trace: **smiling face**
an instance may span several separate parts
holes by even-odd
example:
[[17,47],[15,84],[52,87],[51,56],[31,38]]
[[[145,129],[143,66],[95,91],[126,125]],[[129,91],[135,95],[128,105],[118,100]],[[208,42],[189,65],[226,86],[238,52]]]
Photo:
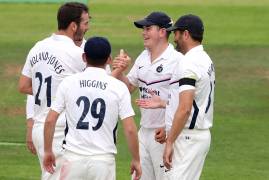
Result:
[[150,26],[144,26],[143,29],[142,35],[144,42],[144,47],[150,49],[156,45],[159,41],[161,37],[161,30],[158,26],[154,25]]
[[74,34],[74,40],[77,41],[82,41],[85,34],[88,31],[89,27],[89,14],[87,12],[83,12],[81,16],[81,20],[77,28],[77,29]]
[[185,54],[187,50],[186,51],[185,35],[186,31],[183,31],[177,30],[175,31],[174,32],[174,41],[176,45],[176,50],[182,53],[183,54]]

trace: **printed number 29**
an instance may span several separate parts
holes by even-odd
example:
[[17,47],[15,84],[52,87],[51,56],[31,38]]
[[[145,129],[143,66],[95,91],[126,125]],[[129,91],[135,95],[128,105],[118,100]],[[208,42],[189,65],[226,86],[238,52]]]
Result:
[[[39,98],[40,93],[43,81],[43,77],[41,73],[40,72],[36,72],[35,77],[36,78],[40,79],[39,80],[39,85],[38,90],[35,96],[35,104],[40,105],[41,105],[41,100]],[[46,91],[47,103],[47,107],[50,107],[51,105],[51,82],[52,76],[48,76],[50,77],[45,78],[45,82],[47,85]]]
[[[91,128],[95,131],[98,130],[101,126],[103,122],[105,116],[106,106],[105,102],[102,98],[98,98],[93,101],[91,106],[90,108],[90,103],[89,99],[85,96],[82,96],[78,98],[76,102],[76,103],[79,107],[81,103],[83,100],[84,106],[83,111],[81,116],[77,124],[76,128],[79,129],[89,129],[89,122],[83,122],[89,111],[90,109],[92,117],[98,119],[98,122],[96,126],[95,126]],[[98,103],[99,105],[100,103],[100,109],[98,113],[97,111]]]

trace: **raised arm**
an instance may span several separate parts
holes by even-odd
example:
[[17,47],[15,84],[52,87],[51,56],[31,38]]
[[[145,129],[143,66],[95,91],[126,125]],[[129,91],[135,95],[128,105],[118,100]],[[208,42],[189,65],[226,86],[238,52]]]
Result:
[[112,76],[120,80],[125,83],[128,88],[130,92],[132,92],[134,91],[136,87],[131,84],[128,79],[124,74],[124,72],[128,67],[131,61],[131,58],[125,53],[121,50],[119,55],[115,57],[112,64],[113,70],[111,73]]

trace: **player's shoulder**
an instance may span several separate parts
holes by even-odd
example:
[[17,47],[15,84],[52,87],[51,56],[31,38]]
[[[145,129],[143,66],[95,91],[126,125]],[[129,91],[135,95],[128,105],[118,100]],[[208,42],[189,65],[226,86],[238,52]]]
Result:
[[48,42],[50,38],[51,37],[47,37],[43,39],[36,42],[35,42],[34,46],[30,49],[33,50],[37,48],[41,48],[40,47],[44,46],[44,44]]
[[180,52],[178,52],[175,48],[172,53],[173,53],[173,55],[179,59],[183,59],[184,55]]
[[146,61],[144,60],[150,57],[149,55],[149,51],[145,49],[145,50],[142,51],[138,56],[135,61],[135,63],[142,63]]
[[123,82],[116,78],[108,74],[106,74],[106,80],[107,78],[109,82],[110,81],[116,84],[125,84]]
[[184,63],[187,64],[195,66],[206,66],[207,64],[211,64],[212,62],[211,58],[209,56],[206,51],[203,50],[201,46],[198,50],[198,48],[194,51],[190,53],[187,53],[184,57]]
[[48,37],[46,38],[36,42],[33,47],[29,50],[28,56],[34,55],[35,53],[40,51],[40,50],[44,49],[45,46],[44,45],[48,39]]
[[114,86],[112,87],[115,87],[118,91],[120,89],[124,91],[129,89],[127,88],[126,84],[114,77],[110,75],[107,75],[107,79],[108,79],[110,84]]
[[83,52],[84,52],[82,48],[77,46],[74,44],[69,44],[67,48],[66,46],[66,49],[65,49],[67,53],[69,53],[70,56],[74,56],[75,58],[78,57],[79,57],[80,60],[82,57]]
[[170,53],[170,57],[171,61],[173,61],[177,63],[179,63],[184,57],[184,55],[176,50],[174,49],[175,50],[171,50]]
[[64,78],[62,81],[63,82],[67,84],[73,84],[75,80],[76,81],[78,79],[80,79],[78,78],[82,75],[80,74],[84,72],[80,72],[78,73],[72,74]]
[[172,63],[177,62],[183,58],[183,54],[177,51],[172,44],[169,44],[166,50],[163,55],[165,59],[166,58],[169,59],[170,62]]

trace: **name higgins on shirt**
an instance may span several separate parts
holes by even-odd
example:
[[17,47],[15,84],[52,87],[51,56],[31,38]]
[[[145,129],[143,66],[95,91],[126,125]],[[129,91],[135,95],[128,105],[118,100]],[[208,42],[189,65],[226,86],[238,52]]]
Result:
[[59,74],[63,72],[64,71],[65,71],[64,67],[62,66],[57,58],[58,57],[56,57],[48,52],[39,52],[39,53],[34,55],[30,60],[30,63],[32,67],[36,64],[36,63],[44,61],[49,65],[53,66],[54,69],[57,74]]
[[80,87],[83,88],[87,87],[94,88],[98,88],[104,90],[106,89],[107,85],[107,83],[105,82],[94,80],[80,80]]

